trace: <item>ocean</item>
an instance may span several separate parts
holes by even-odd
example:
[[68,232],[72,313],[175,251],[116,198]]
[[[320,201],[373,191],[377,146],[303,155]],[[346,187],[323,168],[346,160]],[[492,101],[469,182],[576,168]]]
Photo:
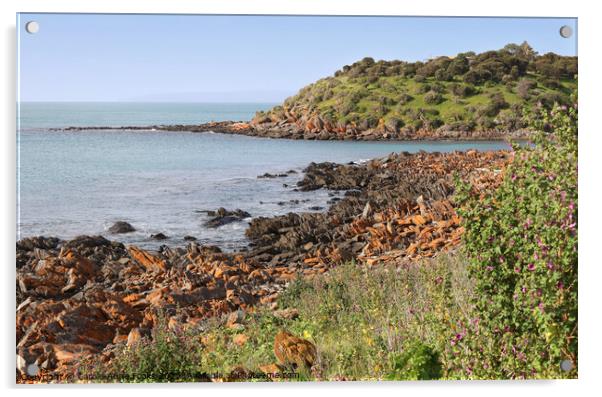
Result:
[[[151,249],[163,244],[184,246],[183,236],[195,236],[201,244],[215,244],[228,251],[239,249],[247,244],[244,233],[250,219],[211,229],[202,226],[209,217],[200,211],[221,208],[247,210],[253,217],[281,215],[289,212],[322,211],[328,207],[327,201],[332,198],[327,191],[297,192],[293,190],[305,167],[311,162],[331,161],[340,163],[363,161],[401,151],[415,152],[419,151],[488,150],[508,148],[505,142],[365,142],[280,140],[211,133],[111,130],[72,132],[57,132],[49,129],[71,126],[138,126],[168,124],[194,124],[223,120],[250,120],[256,111],[270,108],[274,104],[230,103],[21,103],[18,122],[17,207],[17,239],[41,235],[69,239],[81,234],[102,235],[110,239]],[[107,232],[108,227],[120,220],[130,222],[137,230],[129,234],[112,235]],[[287,176],[270,179],[256,177],[265,173],[283,173],[291,170],[297,171]],[[155,241],[149,236],[161,232],[168,236],[169,240]]]

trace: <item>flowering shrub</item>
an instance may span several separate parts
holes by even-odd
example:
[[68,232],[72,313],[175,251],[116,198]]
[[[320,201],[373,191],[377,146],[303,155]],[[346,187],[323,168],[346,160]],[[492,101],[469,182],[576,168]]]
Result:
[[[457,196],[465,229],[465,251],[470,260],[469,271],[475,282],[475,316],[466,319],[459,327],[460,331],[451,337],[450,344],[455,376],[474,378],[562,378],[577,376],[577,126],[576,97],[573,106],[555,106],[550,112],[531,117],[531,125],[539,131],[532,145],[525,147],[514,146],[514,159],[504,172],[504,179],[498,189],[484,196],[460,181]],[[572,370],[564,372],[560,367],[563,360],[570,360]]]

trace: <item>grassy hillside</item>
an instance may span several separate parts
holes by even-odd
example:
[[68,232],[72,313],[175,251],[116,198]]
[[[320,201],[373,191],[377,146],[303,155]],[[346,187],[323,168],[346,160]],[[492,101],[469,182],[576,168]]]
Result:
[[570,95],[577,87],[577,58],[553,54],[537,55],[526,42],[519,46],[511,44],[498,51],[489,51],[481,54],[461,53],[454,57],[441,56],[425,62],[381,61],[376,62],[371,58],[365,58],[351,65],[347,65],[330,77],[323,78],[303,88],[294,96],[287,99],[282,106],[275,107],[267,112],[259,112],[254,119],[254,124],[279,125],[294,123],[306,130],[320,130],[343,131],[351,129],[359,131],[374,130],[382,132],[411,134],[421,130],[432,131],[516,131],[526,126],[521,118],[523,108],[538,106],[551,107],[555,102],[566,103]]

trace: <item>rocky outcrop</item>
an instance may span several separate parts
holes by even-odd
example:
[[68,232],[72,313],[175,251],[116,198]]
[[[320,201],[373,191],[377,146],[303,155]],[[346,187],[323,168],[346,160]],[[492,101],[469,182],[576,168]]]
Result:
[[406,141],[429,140],[493,140],[528,139],[531,135],[530,131],[524,129],[509,131],[488,130],[484,131],[473,131],[456,129],[448,125],[435,129],[426,129],[394,128],[386,123],[381,123],[375,126],[368,124],[333,124],[322,119],[317,115],[309,114],[297,119],[273,120],[273,116],[257,116],[249,122],[224,121],[190,125],[130,126],[111,127],[99,126],[74,126],[56,130],[74,132],[94,130],[124,130],[145,131],[190,132],[196,133],[209,132],[278,139],[315,140],[387,141],[393,140]]
[[18,253],[24,262],[17,273],[17,314],[16,319],[17,353],[27,365],[34,364],[46,371],[57,371],[63,374],[73,373],[83,357],[91,358],[117,343],[134,343],[153,328],[160,314],[168,314],[171,322],[182,328],[199,326],[205,319],[253,306],[261,302],[269,305],[284,285],[285,279],[279,277],[284,270],[270,269],[254,260],[241,255],[223,254],[217,249],[191,243],[187,249],[164,249],[159,252],[151,252],[132,246],[125,248],[122,244],[97,245],[93,247],[86,244],[91,238],[80,237],[76,241],[60,241],[56,247],[45,249],[42,258],[38,248],[29,249],[27,242],[20,242]]
[[[360,165],[323,163],[309,165],[297,188],[305,190],[328,189],[346,191],[345,197],[333,204],[325,213],[293,213],[269,218],[261,217],[252,220],[246,232],[251,248],[241,253],[223,253],[218,247],[202,246],[193,241],[185,248],[161,247],[156,253],[108,240],[100,236],[81,236],[69,241],[43,237],[23,239],[17,243],[17,297],[16,322],[17,352],[20,371],[36,368],[44,372],[72,376],[85,358],[106,360],[116,343],[133,345],[149,335],[159,320],[158,315],[166,316],[171,328],[201,330],[207,318],[229,314],[227,325],[233,328],[240,327],[242,313],[258,305],[272,307],[279,293],[296,277],[313,277],[344,261],[352,260],[370,266],[381,263],[393,266],[433,255],[459,245],[463,229],[450,197],[454,189],[453,174],[470,181],[476,189],[488,189],[498,184],[511,152],[472,152],[395,154]],[[275,344],[275,355],[283,366],[311,366],[313,356],[311,346],[290,334],[282,333]],[[215,217],[248,217],[247,212],[219,210],[214,213]],[[277,315],[290,319],[299,313],[283,312]],[[237,343],[244,345],[242,337]]]
[[417,258],[433,256],[442,249],[448,249],[458,244],[463,230],[450,198],[454,191],[453,173],[477,183],[481,177],[483,186],[490,186],[498,181],[503,168],[511,155],[506,152],[492,152],[482,153],[474,151],[465,153],[421,153],[415,154],[401,153],[360,165],[353,164],[343,165],[330,163],[312,164],[306,168],[304,177],[298,184],[300,190],[332,189],[346,191],[345,197],[333,204],[326,213],[293,213],[269,218],[261,217],[253,219],[246,233],[251,245],[248,255],[276,266],[294,265],[302,268],[310,264],[312,268],[325,270],[338,261],[354,258],[358,261],[376,263],[379,255],[394,249],[398,258]]
[[251,214],[245,211],[238,209],[231,211],[227,210],[222,207],[215,211],[200,211],[205,213],[212,218],[204,223],[205,226],[211,228],[215,228],[223,226],[230,223],[235,222],[241,221],[245,219],[251,217]]
[[438,128],[422,128],[404,127],[398,122],[381,120],[372,124],[368,119],[360,123],[346,122],[333,122],[322,117],[317,111],[308,109],[304,106],[293,105],[293,109],[284,107],[279,111],[271,111],[267,113],[259,113],[249,122],[249,128],[242,132],[226,131],[220,131],[227,133],[242,133],[259,137],[316,140],[358,140],[362,141],[391,140],[411,141],[416,140],[485,140],[526,139],[532,134],[527,129],[519,129],[510,131],[500,130],[471,130],[456,128],[452,125],[444,125]]

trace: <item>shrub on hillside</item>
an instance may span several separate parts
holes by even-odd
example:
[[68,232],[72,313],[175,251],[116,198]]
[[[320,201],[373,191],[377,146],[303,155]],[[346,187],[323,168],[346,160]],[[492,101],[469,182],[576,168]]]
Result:
[[471,85],[463,84],[452,84],[451,86],[450,84],[450,89],[453,94],[459,97],[464,98],[474,94],[475,92],[475,87]]
[[500,111],[500,110],[508,108],[509,104],[505,100],[503,94],[497,92],[489,95],[489,101],[486,105],[482,106],[478,109],[476,113],[477,117],[487,117],[491,118],[497,115]]
[[531,92],[537,85],[533,80],[527,79],[524,79],[520,80],[517,86],[517,93],[520,98],[525,99],[525,100],[530,98]]
[[563,96],[556,92],[545,92],[537,97],[537,102],[538,102],[546,108],[550,109],[551,108],[556,104],[558,103],[562,104],[566,104],[566,100]]
[[416,93],[421,94],[431,91],[432,86],[429,84],[420,84],[416,89]]
[[400,128],[404,127],[404,121],[399,118],[395,117],[391,117],[385,122],[385,126],[388,131],[394,132],[398,132]]
[[510,107],[512,108],[502,110],[497,116],[495,121],[498,125],[498,129],[504,131],[516,131],[522,129],[526,127],[524,120],[522,116],[522,111],[514,106]]
[[412,96],[406,93],[402,93],[399,97],[398,103],[401,105],[404,105],[408,103],[414,99]]
[[425,103],[430,104],[438,104],[442,102],[443,102],[444,98],[443,97],[440,93],[434,91],[430,91],[424,95],[424,99]]
[[[555,106],[553,110],[533,119],[532,126],[539,131],[550,129],[551,133],[538,132],[534,146],[514,147],[514,159],[505,171],[502,183],[495,191],[483,193],[460,181],[456,200],[460,204],[465,230],[465,251],[469,259],[469,269],[476,285],[475,302],[478,315],[461,323],[459,332],[449,340],[454,349],[450,359],[454,364],[456,376],[474,378],[571,378],[577,375],[577,110],[576,103],[568,107]],[[569,372],[562,372],[561,365],[562,360],[568,360],[575,368]]]
[[448,64],[447,71],[453,76],[460,76],[467,72],[469,69],[468,59],[464,55],[460,54],[456,58],[455,57],[449,65]]
[[453,78],[453,74],[444,69],[438,69],[435,73],[434,77],[435,77],[436,80],[443,81],[451,81]]

